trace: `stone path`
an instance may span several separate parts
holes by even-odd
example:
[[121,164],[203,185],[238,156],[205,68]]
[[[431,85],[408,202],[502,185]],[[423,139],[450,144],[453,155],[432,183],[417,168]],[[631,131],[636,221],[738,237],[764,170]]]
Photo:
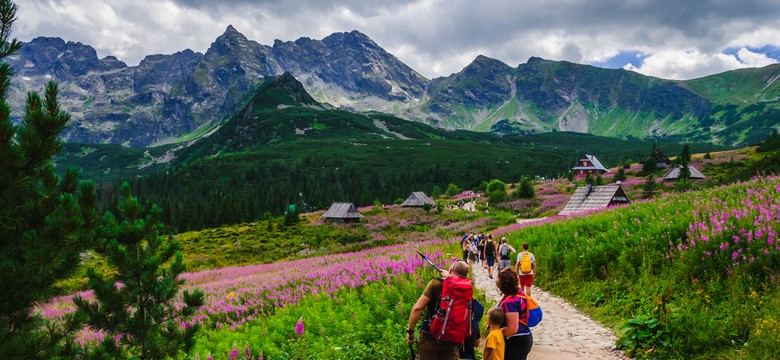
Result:
[[[585,359],[629,359],[623,352],[615,349],[616,338],[611,331],[595,321],[582,314],[564,300],[554,296],[534,286],[532,290],[532,296],[538,301],[544,312],[543,321],[533,329],[534,344],[528,359],[532,360],[539,359],[574,360]],[[495,274],[493,279],[489,279],[487,271],[482,269],[480,265],[475,265],[472,278],[475,286],[485,292],[487,298],[495,301],[485,305],[486,309],[497,304],[501,300],[501,295],[495,284]],[[484,341],[479,345],[484,346]]]

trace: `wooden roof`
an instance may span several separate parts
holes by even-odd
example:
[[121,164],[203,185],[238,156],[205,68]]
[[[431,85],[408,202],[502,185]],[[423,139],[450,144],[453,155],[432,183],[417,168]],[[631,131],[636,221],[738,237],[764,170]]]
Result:
[[[609,172],[609,170],[605,168],[595,156],[586,154],[578,162],[578,166],[573,167],[572,170],[598,170],[606,172]],[[579,166],[579,162],[588,161],[593,164],[590,166]]]
[[407,207],[422,207],[426,204],[433,206],[435,206],[435,202],[428,197],[427,195],[422,192],[412,192],[409,196],[400,206]]
[[578,187],[563,210],[558,214],[565,215],[580,212],[605,208],[614,204],[627,204],[630,202],[619,184],[598,186],[590,186]]
[[358,219],[364,217],[356,208],[353,203],[345,202],[334,202],[326,212],[322,216],[322,218],[339,219]]
[[[664,180],[677,180],[679,177],[680,171],[682,167],[681,165],[676,165],[665,177],[664,175]],[[701,172],[691,165],[689,163],[688,167],[690,171],[690,179],[704,179],[706,178]]]

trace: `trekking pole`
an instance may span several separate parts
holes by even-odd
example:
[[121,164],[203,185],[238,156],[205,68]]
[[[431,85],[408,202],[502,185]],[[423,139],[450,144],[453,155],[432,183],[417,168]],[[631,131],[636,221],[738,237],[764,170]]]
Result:
[[422,258],[424,261],[436,269],[439,273],[443,273],[445,271],[439,267],[429,259],[422,253],[418,251],[416,251]]
[[415,360],[415,354],[413,346],[413,344],[409,344],[410,352],[410,360]]

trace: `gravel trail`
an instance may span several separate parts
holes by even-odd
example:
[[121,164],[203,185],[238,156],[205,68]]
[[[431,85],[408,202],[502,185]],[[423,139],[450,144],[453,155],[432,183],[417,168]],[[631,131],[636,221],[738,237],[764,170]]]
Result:
[[[528,359],[532,360],[539,359],[572,360],[577,359],[629,359],[623,352],[615,349],[616,338],[611,330],[582,314],[565,301],[546,292],[534,285],[532,289],[532,297],[538,301],[544,312],[543,321],[533,329],[534,344]],[[480,265],[475,265],[471,276],[475,286],[485,292],[487,298],[495,301],[485,305],[486,310],[492,306],[496,306],[501,299],[501,295],[495,284],[495,279],[490,279],[486,270],[482,269]],[[479,345],[484,346],[484,341]]]

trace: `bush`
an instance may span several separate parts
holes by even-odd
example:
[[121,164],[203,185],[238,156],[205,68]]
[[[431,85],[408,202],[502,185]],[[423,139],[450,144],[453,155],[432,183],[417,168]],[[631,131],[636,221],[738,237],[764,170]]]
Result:
[[456,185],[451,183],[452,184],[449,184],[445,193],[445,194],[447,197],[451,197],[456,195],[462,192],[462,189],[460,188]]
[[502,181],[498,179],[492,179],[486,187],[486,194],[489,198],[489,202],[496,203],[502,202],[507,200],[506,184]]
[[519,186],[513,194],[513,197],[516,198],[530,199],[535,197],[535,193],[533,185],[531,181],[526,177],[522,177],[521,181]]

